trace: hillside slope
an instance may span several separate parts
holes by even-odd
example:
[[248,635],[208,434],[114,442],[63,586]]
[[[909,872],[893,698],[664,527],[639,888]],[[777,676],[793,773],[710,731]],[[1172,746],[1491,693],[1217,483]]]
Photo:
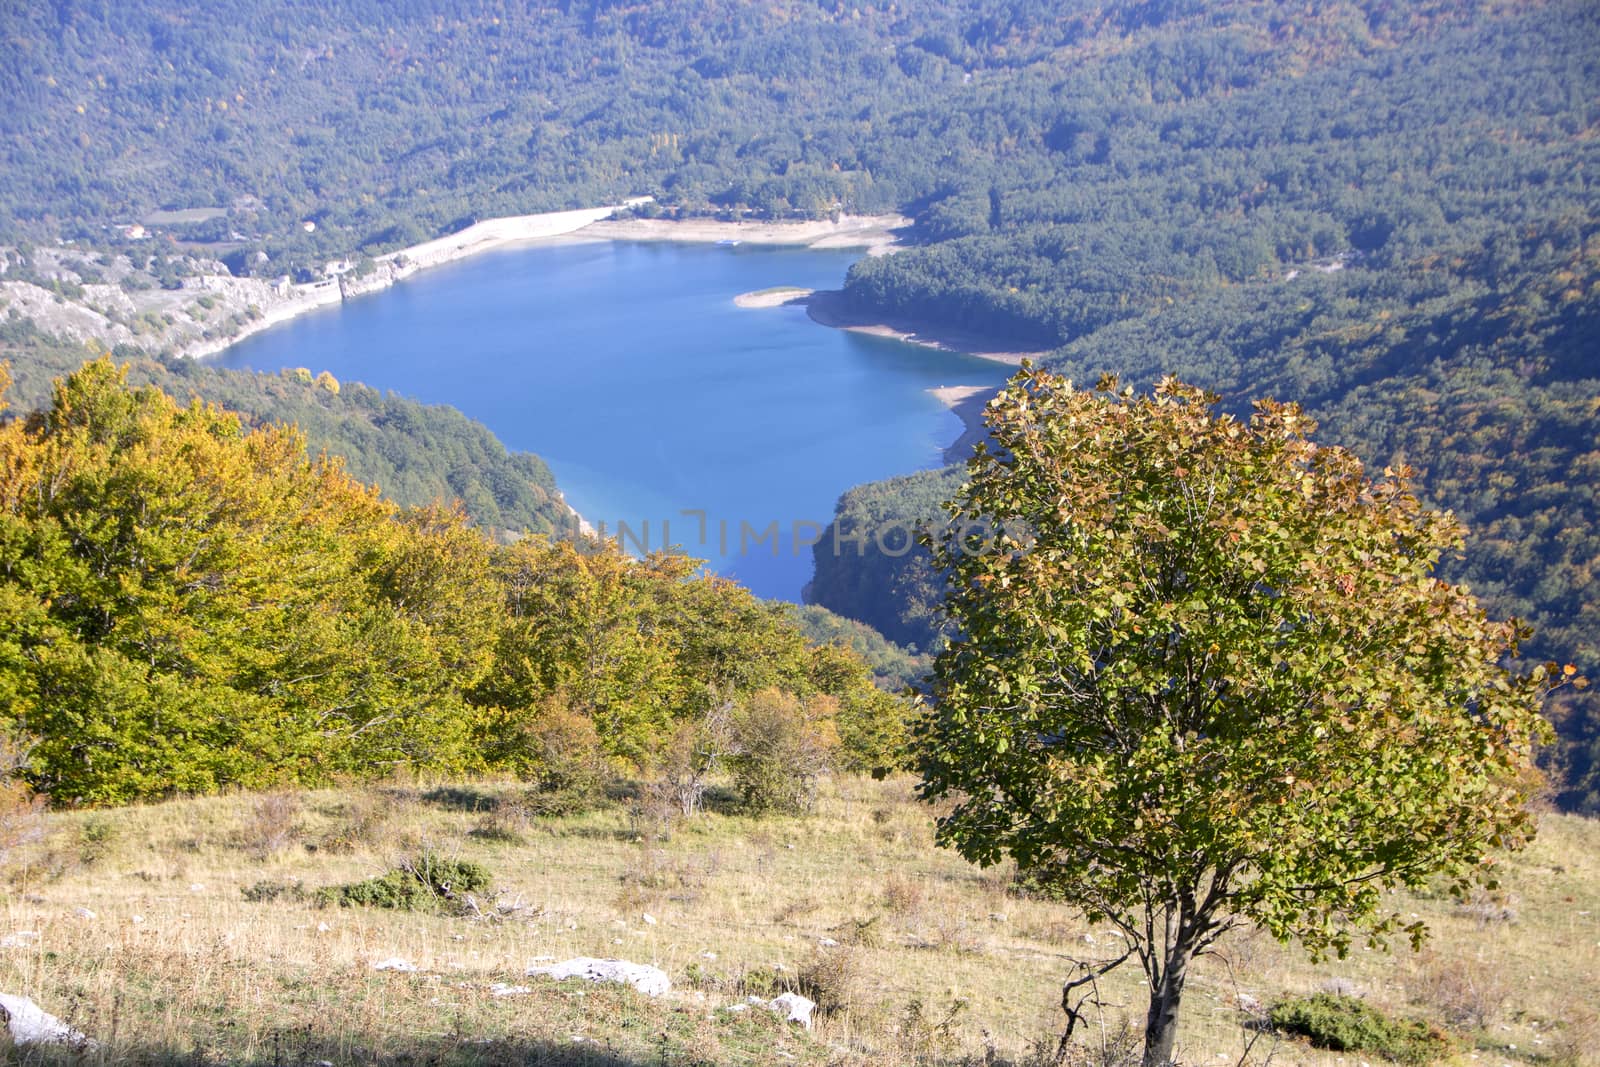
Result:
[[[931,845],[931,812],[912,799],[910,781],[840,778],[824,790],[815,816],[761,820],[713,812],[663,835],[621,806],[557,819],[528,816],[519,787],[499,782],[404,783],[293,794],[231,796],[49,817],[44,842],[11,854],[10,891],[0,902],[0,990],[25,993],[108,1046],[93,1062],[344,1063],[486,1065],[531,1062],[609,1067],[660,1065],[1035,1065],[1059,1026],[1060,985],[1074,959],[1104,959],[1116,938],[1065,907],[1011,893],[1008,870],[982,871]],[[1388,1013],[1429,1020],[1455,1041],[1454,1062],[1575,1067],[1594,1062],[1595,1014],[1574,992],[1600,982],[1600,825],[1551,814],[1531,850],[1505,862],[1501,894],[1464,903],[1424,895],[1394,902],[1428,922],[1436,938],[1425,954],[1364,952],[1316,966],[1262,934],[1237,937],[1194,969],[1181,1046],[1185,1063],[1236,1063],[1250,1037],[1251,1005],[1327,988],[1356,989]],[[483,865],[495,883],[465,915],[315,905],[315,891],[376,875],[423,850]],[[662,1002],[621,990],[527,978],[530,964],[581,955],[622,958],[664,968],[674,989]],[[728,1011],[748,996],[799,987],[826,1005],[811,1034],[758,1010]],[[1353,1057],[1264,1034],[1249,1063],[1333,1067]],[[1126,969],[1105,983],[1107,1034],[1144,994]],[[396,957],[418,968],[411,973],[373,969]]]

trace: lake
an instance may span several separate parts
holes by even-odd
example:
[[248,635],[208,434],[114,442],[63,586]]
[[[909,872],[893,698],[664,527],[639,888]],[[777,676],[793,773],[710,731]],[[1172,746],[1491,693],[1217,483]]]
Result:
[[[939,465],[942,451],[960,432],[960,421],[927,391],[942,385],[997,385],[1009,369],[996,363],[819,326],[800,307],[738,308],[732,301],[741,293],[780,285],[836,289],[859,253],[603,241],[537,245],[493,252],[422,273],[391,287],[249,337],[215,358],[223,366],[273,371],[298,365],[428,402],[449,404],[490,427],[509,448],[537,453],[548,462],[569,502],[593,525],[624,536],[629,550],[675,544],[763,596],[797,601],[812,572],[811,540],[829,523],[837,496],[854,484]],[[762,539],[776,522],[778,538]]]

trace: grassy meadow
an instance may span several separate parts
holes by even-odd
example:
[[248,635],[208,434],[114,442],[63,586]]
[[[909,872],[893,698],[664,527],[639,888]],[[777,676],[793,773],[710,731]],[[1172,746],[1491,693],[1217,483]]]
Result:
[[[980,870],[933,846],[930,812],[914,800],[911,781],[843,778],[826,785],[813,816],[756,820],[715,811],[670,826],[622,797],[594,813],[552,818],[527,814],[515,783],[406,783],[295,794],[241,794],[103,811],[47,814],[43,839],[10,851],[0,909],[0,992],[26,995],[99,1041],[97,1049],[69,1055],[12,1050],[13,1062],[331,1064],[583,1064],[610,1067],[663,1064],[1018,1064],[1039,1062],[1058,1028],[1060,983],[1075,961],[1116,955],[1117,936],[1060,905],[1014,895],[1007,870]],[[1253,1026],[1255,1005],[1323,990],[1357,991],[1388,1013],[1423,1019],[1452,1035],[1445,1064],[1599,1064],[1600,823],[1551,813],[1531,850],[1505,859],[1501,892],[1462,904],[1445,897],[1399,898],[1397,908],[1427,918],[1436,938],[1422,955],[1355,950],[1348,959],[1311,966],[1300,951],[1259,934],[1234,938],[1221,955],[1200,961],[1187,990],[1180,1054],[1183,1064],[1360,1065],[1372,1056],[1320,1051]],[[315,890],[372,877],[424,852],[483,865],[495,881],[468,909],[421,913],[318,904]],[[661,966],[675,987],[657,1002],[626,989],[524,977],[529,965],[583,954]],[[1132,962],[1103,982],[1104,1021],[1090,1063],[1114,1063],[1121,1017],[1142,1021],[1144,997]],[[765,996],[798,987],[823,1005],[810,1033],[761,1010],[727,1011],[753,993]],[[373,969],[395,957],[416,965],[415,972]]]

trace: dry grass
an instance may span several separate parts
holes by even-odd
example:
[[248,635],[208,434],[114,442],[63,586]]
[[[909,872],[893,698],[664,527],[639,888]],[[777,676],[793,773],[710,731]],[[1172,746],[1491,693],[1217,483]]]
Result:
[[[106,1062],[406,1063],[785,1064],[1024,1063],[1056,1028],[1059,983],[1073,961],[1112,954],[1116,938],[1057,905],[1008,896],[1006,880],[932,847],[929,813],[911,799],[910,783],[849,779],[825,788],[815,817],[761,821],[711,814],[642,840],[624,806],[558,819],[530,817],[516,808],[521,787],[486,783],[312,792],[289,801],[246,794],[97,813],[48,815],[48,838],[14,856],[0,922],[0,989],[28,995],[104,1042]],[[1185,1064],[1234,1064],[1251,1035],[1239,1006],[1348,981],[1386,1010],[1444,1021],[1447,1011],[1467,1019],[1460,1064],[1583,1064],[1596,1033],[1583,990],[1600,989],[1600,824],[1550,815],[1533,850],[1507,860],[1504,883],[1516,902],[1514,922],[1443,898],[1398,900],[1438,933],[1426,959],[1357,950],[1349,960],[1312,967],[1295,947],[1243,936],[1197,967],[1186,1000],[1181,1052]],[[420,849],[484,864],[495,876],[502,908],[480,899],[477,918],[316,908],[301,891],[373,876]],[[613,956],[659,965],[675,979],[675,994],[658,1004],[624,991],[556,985],[522,977],[538,957]],[[830,1010],[809,1036],[762,1012],[720,1011],[762,983],[827,990]],[[1123,969],[1104,984],[1105,1034],[1115,1037],[1119,1013],[1142,1016],[1137,973]],[[1282,1043],[1271,1063],[1355,1067],[1360,1060]],[[399,956],[421,968],[416,974],[373,971],[373,962]],[[493,997],[493,983],[534,986],[529,995]]]

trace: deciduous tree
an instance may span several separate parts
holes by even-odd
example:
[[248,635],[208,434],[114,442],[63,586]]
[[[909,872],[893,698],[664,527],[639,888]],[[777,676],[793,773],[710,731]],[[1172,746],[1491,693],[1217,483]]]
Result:
[[[1171,1063],[1188,966],[1230,930],[1247,922],[1301,942],[1312,955],[1343,954],[1358,935],[1377,945],[1401,930],[1418,944],[1427,931],[1385,908],[1384,891],[1443,876],[1456,889],[1493,876],[1493,849],[1523,845],[1534,830],[1524,803],[1537,782],[1530,750],[1546,733],[1540,701],[1565,671],[1508,669],[1526,632],[1517,623],[1488,621],[1469,590],[1433,577],[1440,555],[1461,547],[1461,525],[1413,497],[1404,469],[1370,478],[1350,452],[1311,443],[1312,424],[1295,406],[1260,401],[1248,422],[1216,412],[1216,397],[1169,379],[1141,398],[1105,379],[1093,392],[1027,367],[987,409],[994,442],[977,450],[933,556],[947,578],[945,609],[958,634],[936,660],[930,706],[918,729],[924,798],[955,801],[939,824],[939,841],[984,865],[1012,856],[1023,871],[1126,936],[1127,954],[1096,971],[1136,957],[1149,980],[1145,1065]],[[1069,981],[1063,1055],[1078,1016]]]

